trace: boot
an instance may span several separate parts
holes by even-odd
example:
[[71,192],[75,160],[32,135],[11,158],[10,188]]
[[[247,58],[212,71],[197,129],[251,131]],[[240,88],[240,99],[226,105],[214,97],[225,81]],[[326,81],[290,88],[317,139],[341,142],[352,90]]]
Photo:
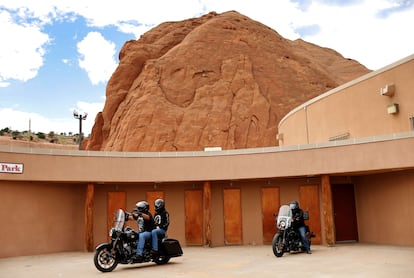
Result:
[[144,260],[143,259],[142,255],[135,254],[132,258],[134,263],[140,263]]

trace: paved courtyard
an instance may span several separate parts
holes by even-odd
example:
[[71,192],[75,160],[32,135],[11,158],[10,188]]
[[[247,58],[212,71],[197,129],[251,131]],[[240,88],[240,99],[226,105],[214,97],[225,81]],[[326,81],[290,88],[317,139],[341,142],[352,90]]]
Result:
[[182,257],[174,258],[166,265],[157,266],[153,263],[149,263],[129,265],[119,265],[113,272],[105,274],[98,271],[93,265],[93,253],[74,252],[0,259],[0,278],[7,278],[32,277],[30,278],[67,277],[85,278],[94,277],[154,277],[158,278],[167,277],[189,277],[193,278],[204,277],[332,277],[414,277],[414,247],[404,247],[357,244],[340,244],[334,247],[329,247],[318,245],[313,246],[313,254],[286,254],[280,258],[276,258],[273,254],[270,246],[242,246],[207,248],[201,247],[183,247],[184,254]]

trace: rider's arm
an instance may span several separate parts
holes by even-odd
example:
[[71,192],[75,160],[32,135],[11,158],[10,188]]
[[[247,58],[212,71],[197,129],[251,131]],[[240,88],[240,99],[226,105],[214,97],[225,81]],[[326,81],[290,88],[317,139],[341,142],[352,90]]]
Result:
[[126,213],[125,217],[125,221],[132,220],[136,220],[135,217],[134,211],[133,213]]
[[302,210],[299,210],[295,211],[295,212],[292,218],[292,221],[299,221],[302,217],[303,219],[303,212]]
[[151,218],[148,214],[136,212],[132,213],[133,219],[135,219],[135,220],[139,217],[141,217],[146,220],[151,220]]
[[165,229],[163,230],[167,230],[167,229],[169,225],[169,213],[166,211],[165,211],[162,218],[161,219],[160,228]]

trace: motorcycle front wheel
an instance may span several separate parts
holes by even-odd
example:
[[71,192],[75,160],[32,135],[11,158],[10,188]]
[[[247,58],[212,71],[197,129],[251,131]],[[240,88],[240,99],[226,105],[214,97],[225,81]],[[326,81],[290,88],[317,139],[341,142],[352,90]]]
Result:
[[94,262],[95,266],[99,271],[104,272],[110,272],[115,269],[118,263],[118,262],[115,257],[111,254],[111,245],[107,244],[109,245],[104,245],[97,248],[95,252],[94,258]]
[[284,251],[282,250],[284,249],[283,242],[283,238],[280,233],[276,233],[272,241],[272,246],[273,252],[276,257],[280,257],[283,256]]

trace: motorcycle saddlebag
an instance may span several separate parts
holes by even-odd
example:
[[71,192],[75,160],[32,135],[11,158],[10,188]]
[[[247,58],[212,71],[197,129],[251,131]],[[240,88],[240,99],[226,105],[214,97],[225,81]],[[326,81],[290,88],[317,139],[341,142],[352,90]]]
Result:
[[179,241],[175,239],[167,238],[168,239],[163,239],[162,243],[165,251],[168,256],[174,257],[181,256],[183,253]]

